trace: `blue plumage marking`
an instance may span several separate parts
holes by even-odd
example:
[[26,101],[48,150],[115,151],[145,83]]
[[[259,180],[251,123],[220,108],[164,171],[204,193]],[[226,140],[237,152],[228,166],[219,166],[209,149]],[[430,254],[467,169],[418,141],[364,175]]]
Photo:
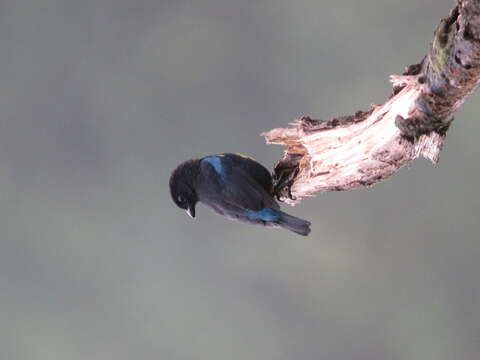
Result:
[[211,165],[212,165],[217,173],[222,176],[224,175],[224,170],[223,166],[219,157],[212,156],[204,159],[206,161]]
[[280,215],[278,211],[270,208],[264,208],[264,209],[257,211],[247,210],[245,211],[245,215],[251,219],[262,220],[262,221],[271,222],[275,222],[279,220],[280,220]]

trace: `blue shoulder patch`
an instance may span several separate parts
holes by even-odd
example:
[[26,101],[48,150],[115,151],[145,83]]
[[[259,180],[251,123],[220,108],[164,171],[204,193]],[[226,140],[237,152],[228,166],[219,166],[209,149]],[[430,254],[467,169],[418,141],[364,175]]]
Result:
[[215,156],[210,156],[212,157],[207,157],[203,159],[203,160],[208,162],[215,170],[218,174],[223,175],[224,175],[224,170],[221,159],[220,158]]
[[257,211],[247,210],[245,211],[245,215],[251,219],[262,220],[262,221],[271,222],[275,222],[279,220],[280,220],[280,213],[276,210],[269,208],[264,208],[264,209]]

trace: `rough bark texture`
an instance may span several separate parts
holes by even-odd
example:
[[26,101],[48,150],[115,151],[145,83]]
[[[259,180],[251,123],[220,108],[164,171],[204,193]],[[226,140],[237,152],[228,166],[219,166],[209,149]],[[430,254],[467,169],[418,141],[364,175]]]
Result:
[[274,167],[275,191],[278,198],[292,205],[320,191],[339,191],[368,186],[385,179],[405,165],[421,155],[436,163],[454,113],[480,83],[480,0],[457,0],[457,5],[446,19],[442,19],[436,30],[428,53],[419,64],[409,66],[402,75],[393,75],[389,78],[393,84],[393,93],[383,105],[373,106],[369,111],[359,111],[351,116],[343,116],[328,120],[314,120],[308,117],[295,120],[290,128],[275,129],[263,134],[267,142],[287,146],[284,156]]

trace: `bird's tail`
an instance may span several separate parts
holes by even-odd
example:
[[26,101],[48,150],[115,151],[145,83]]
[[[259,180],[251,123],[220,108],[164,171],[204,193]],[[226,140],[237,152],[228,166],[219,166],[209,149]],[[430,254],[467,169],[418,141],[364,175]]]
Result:
[[278,223],[280,226],[301,235],[306,236],[310,233],[311,229],[310,228],[311,222],[295,217],[283,212],[279,212],[281,213],[281,217]]

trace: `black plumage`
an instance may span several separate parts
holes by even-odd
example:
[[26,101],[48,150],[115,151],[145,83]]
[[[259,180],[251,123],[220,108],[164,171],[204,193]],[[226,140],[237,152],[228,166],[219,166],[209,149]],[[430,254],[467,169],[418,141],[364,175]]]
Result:
[[273,198],[273,187],[271,174],[267,169],[254,160],[246,156],[238,154],[225,153],[205,157],[198,159],[189,160],[179,165],[173,172],[170,179],[170,190],[173,200],[180,208],[185,209],[191,217],[195,217],[195,206],[197,202],[201,202],[209,207],[219,214],[227,218],[245,223],[256,224],[273,227],[282,227],[302,235],[307,235],[310,231],[310,222],[291,216],[280,210],[278,203]]

